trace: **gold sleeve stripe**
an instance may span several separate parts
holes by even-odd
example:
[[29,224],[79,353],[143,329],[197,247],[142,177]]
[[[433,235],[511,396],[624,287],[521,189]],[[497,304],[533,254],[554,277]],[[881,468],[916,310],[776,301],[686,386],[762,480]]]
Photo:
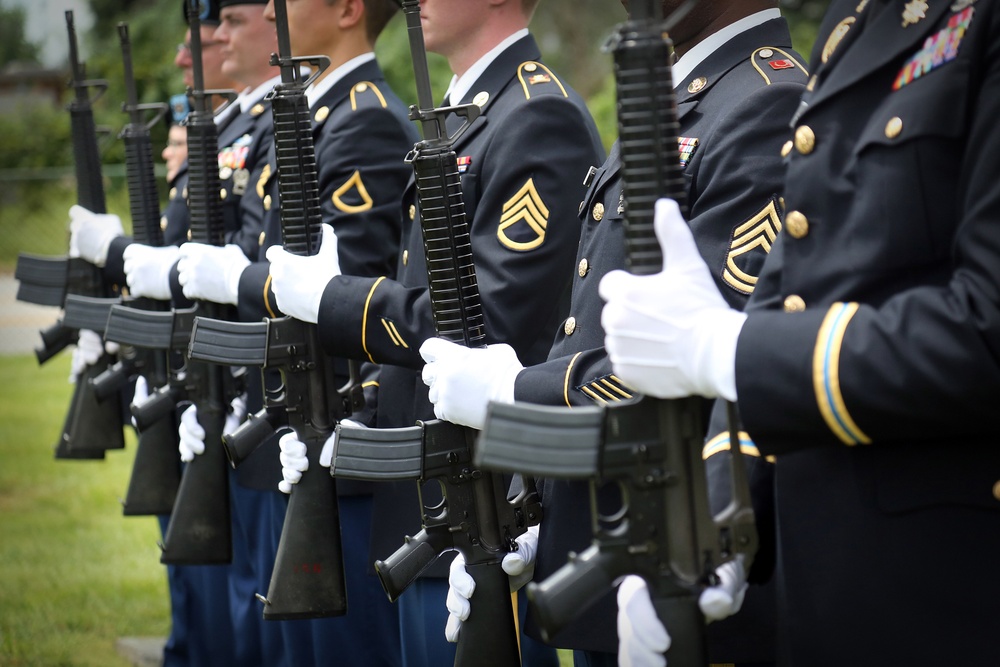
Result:
[[564,398],[565,402],[568,407],[573,407],[569,399],[568,390],[571,371],[577,359],[583,353],[579,352],[571,358],[566,370],[564,380]]
[[[731,440],[729,431],[724,431],[709,440],[703,448],[703,459],[706,460],[712,456],[725,451],[731,451]],[[761,457],[758,447],[752,440],[747,432],[741,430],[738,435],[740,443],[740,449],[743,454],[759,458]],[[774,456],[769,456],[764,459],[771,463],[775,462]]]
[[361,338],[363,350],[372,363],[376,363],[368,349],[367,342],[367,327],[368,313],[372,297],[377,287],[386,278],[383,276],[377,279],[372,286],[366,298],[363,315]]
[[[776,47],[761,47],[764,48],[768,48],[775,52],[780,53],[797,66],[806,76],[810,75],[806,68],[787,52]],[[767,85],[771,85],[771,81],[770,79],[757,63],[754,57],[761,49],[756,49],[751,55],[750,60],[756,70],[764,79]]]
[[401,346],[402,342],[397,337],[394,333],[388,321],[384,317],[380,320],[388,335],[395,346]]
[[[621,399],[605,389],[596,382],[592,382],[590,386],[593,387],[593,390],[602,394],[607,397],[607,399],[618,401]],[[582,387],[581,389],[586,389],[586,387]]]
[[839,364],[842,345],[847,326],[860,307],[857,303],[845,303],[839,302],[832,305],[825,318],[819,331],[813,356],[813,381],[819,409],[828,426],[841,441],[850,446],[858,444],[870,444],[871,440],[857,425],[848,413],[839,382]]
[[268,313],[269,317],[274,318],[278,317],[270,304],[268,295],[270,286],[273,278],[268,274],[263,287],[263,303]]
[[403,339],[396,326],[392,321],[388,322],[390,327],[399,341],[402,347],[409,349],[409,347]]
[[584,386],[580,388],[580,391],[589,397],[597,403],[606,404],[608,401],[587,387]]
[[380,382],[376,381],[369,381],[362,384],[362,388],[371,387],[378,387]]
[[625,398],[632,398],[632,394],[625,391],[620,387],[607,380],[609,379],[616,383],[621,381],[613,376],[610,376],[610,378],[601,380],[602,384],[620,395]]
[[352,111],[357,111],[356,97],[357,88],[363,83],[368,87],[364,90],[372,90],[378,98],[382,107],[386,109],[387,105],[385,99],[377,87],[372,82],[366,81],[355,85],[351,90],[350,95],[350,99]]
[[[537,68],[543,69],[548,75],[559,87],[564,97],[569,97],[562,83],[551,70],[542,63],[534,62]],[[525,62],[518,67],[518,78],[521,84],[526,99],[530,99],[531,97],[528,86],[524,78],[524,67],[529,63]]]

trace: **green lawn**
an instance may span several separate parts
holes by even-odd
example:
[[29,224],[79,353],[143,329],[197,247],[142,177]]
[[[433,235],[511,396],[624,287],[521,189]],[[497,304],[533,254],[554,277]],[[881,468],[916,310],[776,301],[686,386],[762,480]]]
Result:
[[66,351],[40,368],[33,356],[0,357],[0,601],[0,666],[127,666],[115,651],[117,637],[142,635],[165,636],[169,628],[169,608],[164,567],[158,563],[158,527],[154,517],[123,517],[119,501],[127,485],[136,440],[129,434],[126,451],[109,452],[105,461],[55,461],[52,448],[58,439],[72,388],[66,381],[70,356]]

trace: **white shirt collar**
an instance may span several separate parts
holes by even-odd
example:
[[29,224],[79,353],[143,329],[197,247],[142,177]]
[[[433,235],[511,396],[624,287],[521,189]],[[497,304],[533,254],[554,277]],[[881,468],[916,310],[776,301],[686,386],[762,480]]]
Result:
[[310,108],[339,81],[350,72],[363,64],[374,60],[375,56],[374,52],[368,52],[361,55],[357,56],[342,64],[330,72],[317,83],[310,85],[305,92]]
[[704,39],[678,59],[672,69],[673,82],[676,87],[686,80],[695,69],[699,65],[710,55],[727,42],[742,33],[766,22],[781,17],[780,9],[775,8],[760,11],[737,21],[716,32]]
[[459,104],[474,84],[496,58],[511,45],[529,34],[529,30],[525,28],[517,31],[509,36],[478,60],[460,77],[453,76],[446,94],[449,98],[451,106]]
[[265,95],[273,89],[281,80],[280,75],[271,78],[253,89],[246,89],[238,96],[236,100],[242,113],[247,113],[253,105],[263,99]]

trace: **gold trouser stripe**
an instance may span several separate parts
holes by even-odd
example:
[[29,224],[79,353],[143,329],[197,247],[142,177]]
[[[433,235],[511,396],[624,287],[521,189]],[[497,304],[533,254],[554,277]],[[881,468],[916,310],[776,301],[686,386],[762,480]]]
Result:
[[376,363],[368,349],[367,344],[367,327],[368,311],[373,294],[377,287],[386,278],[383,276],[378,278],[372,286],[367,296],[364,307],[362,326],[362,344],[363,350],[372,363]]
[[567,406],[572,407],[568,394],[568,390],[571,370],[577,359],[583,352],[579,352],[571,358],[566,370],[564,380],[564,399]]
[[362,388],[371,387],[378,387],[380,382],[376,381],[369,381],[362,384]]
[[269,273],[264,283],[263,292],[263,302],[266,310],[271,318],[278,318],[271,306],[269,302],[268,294],[272,279],[271,275]]
[[871,440],[855,423],[848,412],[843,396],[839,380],[839,369],[840,355],[847,326],[860,307],[857,303],[846,303],[840,302],[832,305],[824,319],[818,334],[813,356],[813,381],[819,410],[828,426],[841,441],[850,446],[858,444],[870,444]]
[[517,641],[519,656],[521,651],[520,632],[518,610],[518,594],[516,590],[510,593],[514,619],[515,634],[517,639]]

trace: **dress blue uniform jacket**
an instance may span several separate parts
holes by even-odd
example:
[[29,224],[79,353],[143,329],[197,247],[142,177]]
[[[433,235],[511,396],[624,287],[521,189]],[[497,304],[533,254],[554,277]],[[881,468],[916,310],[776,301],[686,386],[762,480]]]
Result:
[[996,557],[1000,544],[1000,451],[994,420],[1000,388],[1000,129],[1000,8],[994,0],[908,2],[837,0],[826,14],[812,58],[814,77],[793,124],[795,138],[788,159],[785,228],[750,301],[735,356],[739,408],[747,430],[762,453],[775,456],[779,562],[783,574],[787,657],[795,665],[994,664],[1000,659],[996,638],[1000,623],[994,604],[1000,593]]
[[[807,78],[802,57],[793,51],[785,19],[775,19],[746,31],[718,48],[682,81],[676,82],[681,156],[689,198],[691,228],[699,248],[729,305],[742,309],[782,225],[780,204],[783,175],[780,152],[789,135],[788,122],[796,108]],[[569,317],[559,328],[547,362],[522,370],[515,384],[515,400],[560,406],[605,405],[631,399],[635,392],[614,375],[604,348],[604,331],[599,320],[604,303],[597,291],[604,273],[625,267],[624,211],[618,144],[607,161],[595,174],[582,205],[583,231],[577,262],[573,267],[573,291]],[[565,563],[568,551],[583,551],[592,540],[588,483],[544,479],[542,493],[545,516],[541,526],[535,577],[540,582]],[[715,662],[762,662],[774,660],[772,591],[766,589],[748,596],[747,607],[757,607],[738,620],[746,628],[712,629],[711,656]],[[612,591],[554,639],[555,646],[603,652],[616,652],[615,601]],[[535,637],[539,633],[529,612],[527,631]],[[607,514],[620,504],[620,499],[608,497]]]
[[[580,231],[577,210],[585,191],[582,181],[588,166],[600,164],[605,156],[595,125],[582,99],[539,61],[540,55],[533,38],[529,35],[510,46],[487,68],[460,103],[478,103],[483,113],[454,145],[460,166],[463,195],[489,342],[508,342],[527,363],[543,361],[551,343],[551,330],[565,317],[569,291],[569,279]],[[382,365],[376,422],[379,427],[412,426],[417,419],[433,419],[433,411],[419,373],[424,364],[417,351],[424,340],[434,335],[415,189],[411,178],[402,206],[404,242],[398,263],[398,280],[341,276],[330,283],[322,299],[319,320],[321,334],[329,350]],[[419,531],[420,517],[414,485],[383,485],[376,493],[375,532],[372,557],[385,558],[402,545],[404,535]],[[449,132],[458,129],[449,121]]]

